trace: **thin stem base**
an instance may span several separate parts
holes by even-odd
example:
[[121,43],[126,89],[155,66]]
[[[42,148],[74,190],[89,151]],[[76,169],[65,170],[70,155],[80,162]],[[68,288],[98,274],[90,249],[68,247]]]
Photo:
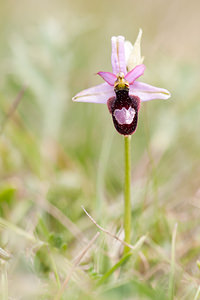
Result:
[[[125,242],[129,243],[130,245],[131,237],[131,136],[125,136],[124,139],[124,145],[125,165],[125,173],[124,192],[124,222]],[[131,250],[126,245],[124,248],[124,254],[125,254]]]

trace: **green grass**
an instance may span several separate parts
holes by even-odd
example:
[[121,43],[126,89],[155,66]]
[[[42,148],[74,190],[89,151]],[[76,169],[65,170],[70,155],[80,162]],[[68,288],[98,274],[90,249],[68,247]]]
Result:
[[[180,32],[190,12],[186,1],[182,1],[183,7],[179,17],[171,5],[156,1],[147,5],[143,1],[128,4],[126,11],[112,2],[92,3],[88,1],[73,3],[58,1],[47,4],[22,1],[18,4],[9,1],[1,4],[0,17],[0,64],[1,68],[0,97],[0,254],[0,299],[43,300],[57,299],[125,300],[200,300],[200,282],[199,253],[200,249],[199,226],[200,203],[199,172],[200,159],[199,118],[200,110],[198,41],[197,34],[188,34],[186,39],[187,30],[199,27],[188,22],[184,40]],[[171,90],[172,98],[168,101],[154,101],[142,104],[138,128],[131,141],[131,177],[132,207],[131,250],[123,257],[123,244],[118,240],[123,240],[123,191],[124,173],[123,138],[115,131],[106,106],[71,102],[72,96],[80,90],[102,82],[92,74],[101,70],[111,71],[110,58],[110,35],[122,34],[134,42],[139,26],[144,30],[142,50],[147,68],[142,81]],[[12,111],[17,95],[26,84],[27,88],[15,111]],[[100,230],[83,211],[83,206],[104,230]],[[198,21],[195,11],[199,11],[199,4],[196,0],[192,20]],[[115,4],[115,12],[110,13]]]

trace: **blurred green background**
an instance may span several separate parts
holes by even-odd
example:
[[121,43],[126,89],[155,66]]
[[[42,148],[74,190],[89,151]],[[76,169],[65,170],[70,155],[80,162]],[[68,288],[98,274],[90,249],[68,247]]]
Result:
[[[94,299],[98,300],[113,299],[189,299],[198,299],[198,287],[200,283],[199,257],[200,253],[200,137],[200,95],[199,82],[200,56],[199,19],[200,1],[163,1],[159,0],[121,1],[68,1],[0,0],[0,123],[1,127],[0,152],[0,298],[26,300],[39,299]],[[123,246],[103,232],[76,267],[74,261],[98,230],[82,210],[81,205],[85,207],[100,225],[123,239],[123,139],[115,130],[106,106],[96,104],[72,103],[71,98],[81,90],[103,82],[94,74],[100,70],[111,71],[111,51],[110,38],[114,35],[124,35],[129,41],[135,41],[139,28],[143,28],[142,53],[145,57],[146,72],[141,81],[168,89],[173,95],[167,102],[157,100],[142,104],[138,128],[132,139],[132,245],[142,236],[147,235],[146,241],[124,265],[120,264],[116,271],[98,285],[98,280],[120,260]],[[28,86],[16,110],[9,119],[7,117],[19,92],[24,86]],[[178,224],[175,248],[175,264],[171,258],[172,236],[176,223]],[[59,298],[57,296],[67,275],[69,281]]]

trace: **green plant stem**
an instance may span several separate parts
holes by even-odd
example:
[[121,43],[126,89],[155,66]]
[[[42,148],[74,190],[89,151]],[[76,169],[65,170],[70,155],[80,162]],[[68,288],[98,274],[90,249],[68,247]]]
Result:
[[[124,139],[124,144],[125,164],[125,173],[124,192],[124,223],[125,239],[125,243],[126,241],[129,245],[130,244],[131,234],[131,153],[130,149],[131,147],[130,143],[131,141],[131,137],[129,136],[125,136]],[[125,254],[131,250],[126,246],[124,248],[124,254]]]
[[98,282],[97,285],[99,286],[103,284],[116,270],[124,264],[125,264],[128,259],[129,259],[132,254],[132,252],[128,252],[130,253],[126,253],[112,268],[104,274]]
[[172,233],[172,238],[171,255],[171,268],[169,280],[169,295],[168,299],[171,300],[175,299],[174,298],[175,282],[175,263],[176,265],[175,258],[175,246],[177,231],[177,222],[174,227],[173,234]]

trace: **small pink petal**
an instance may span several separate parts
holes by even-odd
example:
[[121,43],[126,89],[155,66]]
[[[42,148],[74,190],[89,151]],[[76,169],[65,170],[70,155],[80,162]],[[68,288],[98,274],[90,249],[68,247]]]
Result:
[[171,96],[170,92],[168,90],[150,85],[142,82],[135,81],[131,86],[130,84],[129,91],[130,95],[134,95],[139,97],[141,100],[142,101],[148,101],[156,99],[165,99],[163,100],[170,98]]
[[145,70],[145,65],[143,64],[139,65],[136,66],[136,67],[126,74],[125,79],[130,83],[128,84],[133,84],[134,81],[141,76],[142,76]]
[[114,86],[115,80],[116,82],[117,77],[116,75],[110,72],[98,72],[97,74],[101,76],[109,85]]
[[103,83],[103,84],[98,85],[87,89],[82,91],[74,96],[72,99],[73,101],[78,102],[82,102],[99,103],[106,104],[108,99],[115,96],[114,90],[112,86],[108,85],[107,83]]
[[127,73],[126,68],[125,52],[124,41],[125,40],[123,36],[119,36],[117,37],[112,37],[111,41],[112,45],[112,51],[111,58],[113,73],[116,74],[120,72],[122,72],[125,74]]

